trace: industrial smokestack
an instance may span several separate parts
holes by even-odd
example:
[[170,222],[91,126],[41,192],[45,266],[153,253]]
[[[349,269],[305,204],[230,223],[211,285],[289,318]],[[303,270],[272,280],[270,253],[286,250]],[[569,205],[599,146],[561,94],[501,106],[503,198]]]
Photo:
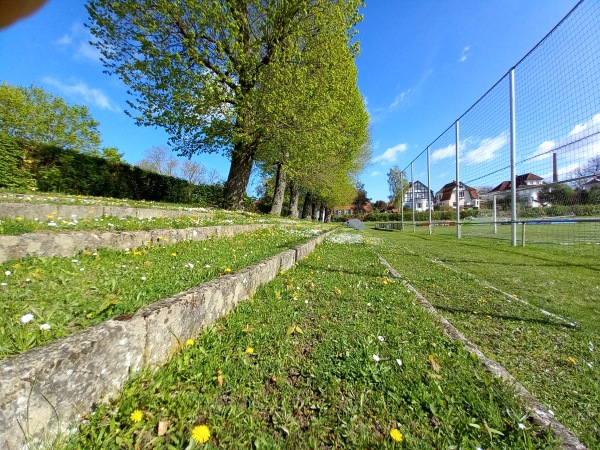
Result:
[[553,153],[553,183],[554,183],[558,182],[558,178],[557,159],[557,154],[555,153]]

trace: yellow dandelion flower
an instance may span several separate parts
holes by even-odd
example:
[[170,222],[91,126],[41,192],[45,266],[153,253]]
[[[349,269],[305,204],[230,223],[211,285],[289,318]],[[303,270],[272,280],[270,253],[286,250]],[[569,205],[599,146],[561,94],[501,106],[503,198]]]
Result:
[[94,314],[93,313],[89,313],[85,315],[87,316],[85,317],[89,318],[93,318]]
[[131,421],[135,423],[136,423],[140,422],[143,418],[143,412],[139,410],[135,410],[130,416]]
[[252,347],[248,347],[246,350],[247,355],[248,354],[252,354],[254,353],[254,349]]
[[186,341],[186,345],[189,346],[193,346],[195,342],[194,339],[189,339]]
[[225,270],[225,272],[229,273],[230,271],[231,273],[231,268],[227,267]]
[[192,431],[192,439],[198,443],[203,444],[207,442],[209,440],[210,436],[210,429],[205,425],[200,425],[195,427]]
[[17,216],[16,219],[17,221],[21,221],[24,219],[20,216]]
[[93,210],[89,210],[88,212],[89,214],[93,214],[95,212]]
[[281,292],[279,291],[275,291],[275,297],[276,299],[280,299],[281,297]]
[[576,364],[576,359],[572,357],[568,357],[567,360],[568,365],[573,366]]
[[390,435],[393,440],[397,442],[401,442],[404,440],[404,436],[403,435],[397,428],[394,428],[390,430]]
[[174,252],[170,255],[173,256],[177,256],[177,253]]

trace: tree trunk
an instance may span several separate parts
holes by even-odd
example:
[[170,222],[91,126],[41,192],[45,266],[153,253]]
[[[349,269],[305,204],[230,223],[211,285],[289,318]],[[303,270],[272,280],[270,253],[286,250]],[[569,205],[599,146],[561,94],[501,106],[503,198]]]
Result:
[[225,187],[224,197],[225,207],[229,209],[242,209],[244,200],[253,165],[254,157],[254,152],[246,145],[236,143],[232,153],[230,170]]
[[286,173],[283,167],[283,163],[278,163],[277,168],[277,174],[276,178],[275,191],[272,204],[270,213],[274,215],[281,215],[286,185]]
[[331,212],[332,210],[328,208],[325,208],[325,211],[324,222],[328,222],[327,223],[331,222]]
[[312,196],[310,192],[307,192],[304,202],[302,214],[302,219],[310,219],[312,216]]
[[319,219],[319,205],[317,201],[315,200],[312,204],[312,217],[314,221],[318,221]]
[[289,205],[290,217],[295,218],[299,217],[298,205],[299,201],[299,196],[300,192],[295,182],[290,181],[289,186],[290,184],[290,203]]

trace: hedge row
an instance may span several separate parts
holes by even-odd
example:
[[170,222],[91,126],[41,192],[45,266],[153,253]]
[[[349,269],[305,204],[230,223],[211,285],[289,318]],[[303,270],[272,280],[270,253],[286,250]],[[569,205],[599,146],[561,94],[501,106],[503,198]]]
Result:
[[[595,217],[600,216],[600,204],[581,204],[579,205],[556,205],[544,207],[530,207],[519,205],[517,215],[518,219],[566,216],[589,217]],[[373,212],[362,215],[335,215],[330,218],[334,222],[344,222],[351,218],[359,218],[364,221],[388,222],[395,221],[399,221],[403,218],[400,213],[392,213]],[[461,220],[472,218],[491,218],[492,214],[491,210],[483,209],[467,209],[461,211]],[[432,213],[432,220],[436,221],[445,220],[456,220],[456,210],[434,210]],[[425,222],[429,220],[429,211],[415,211],[415,220],[418,222]],[[412,213],[409,209],[404,212],[404,221],[412,221]],[[504,212],[501,217],[506,218],[508,213]]]
[[216,205],[221,203],[223,198],[223,184],[195,186],[184,180],[147,171],[125,163],[112,163],[105,159],[47,145],[26,143],[4,135],[0,135],[0,187],[16,190],[37,190],[45,192],[58,192],[67,194],[99,196],[137,200],[193,203],[201,205]]

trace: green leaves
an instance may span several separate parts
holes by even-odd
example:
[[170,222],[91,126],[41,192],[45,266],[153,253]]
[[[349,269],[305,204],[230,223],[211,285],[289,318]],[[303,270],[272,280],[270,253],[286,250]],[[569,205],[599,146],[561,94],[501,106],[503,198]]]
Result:
[[28,88],[13,86],[3,82],[0,86],[0,133],[26,141],[42,143],[61,147],[65,149],[73,149],[79,152],[98,155],[101,138],[97,128],[99,123],[92,118],[86,106],[80,105],[69,105],[62,99],[51,94],[40,88],[32,86]]

